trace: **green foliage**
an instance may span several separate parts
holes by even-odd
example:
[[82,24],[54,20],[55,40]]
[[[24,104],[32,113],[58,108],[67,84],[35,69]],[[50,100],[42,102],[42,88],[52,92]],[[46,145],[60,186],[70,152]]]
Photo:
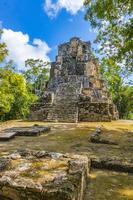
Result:
[[49,63],[43,61],[38,59],[36,60],[32,59],[28,59],[25,63],[25,65],[27,69],[24,73],[24,75],[29,86],[31,91],[35,94],[39,96],[44,92],[46,82],[48,81],[49,77],[49,71],[48,67]]
[[105,79],[108,89],[113,98],[114,103],[116,104],[119,112],[120,118],[128,118],[132,119],[133,113],[133,87],[125,84],[123,80],[124,75],[123,72],[119,66],[114,63],[111,59],[109,60],[105,60],[107,59],[103,60],[103,63],[101,67],[101,71],[104,79]]
[[109,90],[113,98],[114,102],[117,106],[120,114],[120,118],[132,118],[133,114],[133,87],[125,84],[124,79],[128,80],[129,76],[133,70],[133,53],[132,55],[133,42],[132,38],[133,32],[133,20],[132,16],[133,4],[131,0],[89,0],[85,0],[86,14],[85,19],[89,21],[92,27],[97,29],[98,33],[95,42],[99,44],[100,48],[98,52],[102,55],[101,58],[101,71],[106,82]]
[[[27,69],[25,73],[23,74],[16,72],[12,61],[9,62],[5,64],[1,64],[6,66],[0,67],[0,120],[17,119],[26,117],[29,112],[29,109],[32,103],[36,101],[39,98],[34,94],[38,93],[36,91],[38,90],[42,92],[45,86],[45,83],[48,79],[48,70],[46,67],[47,63],[45,63],[41,60],[36,60],[30,59],[26,61],[26,65]],[[6,57],[8,53],[6,46],[4,43],[0,43],[0,62],[3,62]],[[1,36],[2,32],[0,29],[0,34]]]
[[121,118],[129,119],[133,119],[133,86],[131,86],[125,85],[127,86],[123,86],[120,94],[119,107],[120,112],[121,116]]
[[[2,62],[4,60],[8,53],[8,51],[5,43],[0,43],[0,62]],[[1,38],[2,30],[0,30],[0,40]]]
[[1,120],[10,119],[16,119],[24,117],[28,114],[30,105],[36,100],[36,96],[32,94],[28,91],[25,79],[23,75],[19,73],[15,72],[11,64],[11,63],[6,66],[2,68],[0,68],[0,109],[0,118]]
[[133,5],[132,0],[85,0],[86,12],[86,14],[85,19],[89,21],[93,28],[97,28],[98,30],[98,35],[96,39],[96,42],[100,44],[100,48],[99,52],[104,55],[107,59],[110,58],[116,62],[120,66],[125,67],[126,70],[132,71],[133,69],[133,55],[132,51],[133,47],[133,37],[132,39],[133,31],[133,20],[132,16],[133,12]]

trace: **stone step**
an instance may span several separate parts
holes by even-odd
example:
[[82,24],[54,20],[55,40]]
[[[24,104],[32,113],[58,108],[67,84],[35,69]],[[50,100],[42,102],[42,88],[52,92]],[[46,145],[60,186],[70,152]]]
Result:
[[4,130],[1,134],[0,132],[0,141],[7,141],[15,137],[16,136],[37,136],[47,132],[50,131],[50,127],[46,126],[40,126],[36,125],[38,126],[24,127],[15,127],[8,129]]
[[60,106],[58,107],[59,106],[55,107],[54,111],[53,109],[51,113],[50,111],[47,118],[49,120],[55,119],[56,121],[56,119],[60,121],[60,120],[64,121],[66,120],[67,122],[69,118],[69,121],[74,121],[78,119],[78,114],[77,107],[74,107],[74,108],[70,106],[71,107],[65,107],[65,104],[63,108],[62,106],[62,110]]
[[15,137],[16,136],[16,132],[3,132],[1,133],[0,134],[0,141],[7,141]]

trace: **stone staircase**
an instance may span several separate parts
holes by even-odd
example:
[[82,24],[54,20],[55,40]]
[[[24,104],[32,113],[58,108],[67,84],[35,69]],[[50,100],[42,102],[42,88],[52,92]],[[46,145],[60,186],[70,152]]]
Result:
[[48,118],[46,118],[50,121],[52,120],[63,122],[77,122],[78,120],[78,105],[77,107],[78,101],[78,97],[80,92],[81,84],[80,82],[73,83],[69,82],[65,83],[64,83],[59,86],[57,91],[56,92],[53,104],[53,108],[48,114]]

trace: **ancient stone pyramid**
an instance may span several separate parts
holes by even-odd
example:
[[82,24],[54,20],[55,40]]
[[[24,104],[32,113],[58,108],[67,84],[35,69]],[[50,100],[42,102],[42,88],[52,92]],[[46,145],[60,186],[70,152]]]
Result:
[[110,121],[118,118],[118,113],[116,107],[113,103],[111,98],[109,95],[104,82],[101,77],[99,64],[92,54],[90,42],[85,42],[74,36],[69,42],[63,44],[58,47],[58,54],[56,57],[56,61],[51,64],[50,78],[43,96],[37,103],[32,106],[31,110],[30,119],[33,120],[54,121],[57,122],[76,122],[80,121],[84,122],[91,121]]

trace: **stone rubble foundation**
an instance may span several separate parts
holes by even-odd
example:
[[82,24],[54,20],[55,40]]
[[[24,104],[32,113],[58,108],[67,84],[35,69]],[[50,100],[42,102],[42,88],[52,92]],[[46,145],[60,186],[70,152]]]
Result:
[[75,155],[69,154],[51,153],[43,151],[36,151],[22,150],[3,158],[1,158],[0,162],[4,163],[0,167],[0,200],[83,200],[85,190],[87,181],[87,177],[89,172],[90,166],[90,162],[87,156]]
[[115,158],[111,157],[111,158],[106,157],[96,158],[97,157],[91,159],[91,166],[92,168],[101,169],[106,169],[108,170],[120,172],[133,173],[133,162],[130,160],[126,160],[126,158],[124,162],[122,159],[121,159],[117,157],[118,158],[114,157]]
[[42,134],[47,133],[49,130],[50,132],[50,127],[46,126],[34,125],[35,126],[25,127],[15,127],[3,130],[4,131],[0,132],[0,141],[7,141],[15,137],[16,136],[29,136],[27,137],[34,136],[38,136]]

